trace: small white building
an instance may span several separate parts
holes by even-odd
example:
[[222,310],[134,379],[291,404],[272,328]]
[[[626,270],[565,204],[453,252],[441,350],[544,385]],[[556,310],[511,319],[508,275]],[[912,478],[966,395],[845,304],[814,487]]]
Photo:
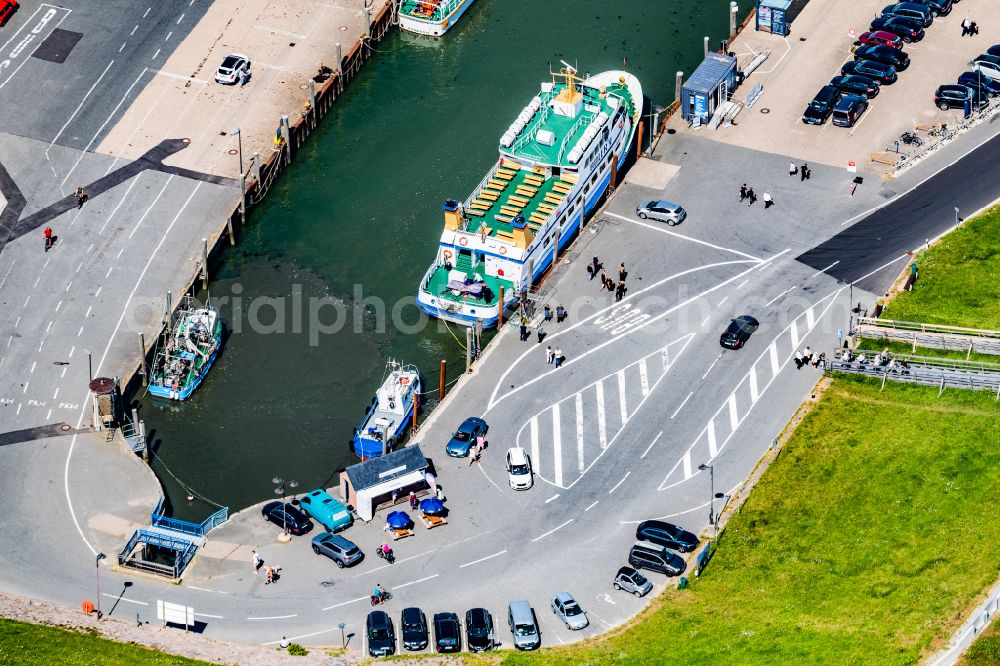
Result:
[[393,499],[406,498],[411,491],[424,490],[427,486],[425,474],[430,464],[417,444],[347,467],[340,475],[340,493],[345,502],[354,507],[358,517],[365,522],[371,521],[375,513],[382,505],[392,503]]

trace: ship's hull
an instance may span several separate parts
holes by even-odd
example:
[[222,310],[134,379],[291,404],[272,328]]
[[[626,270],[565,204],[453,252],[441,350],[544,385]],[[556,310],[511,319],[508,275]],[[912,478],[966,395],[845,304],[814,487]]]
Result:
[[218,354],[218,345],[216,349],[210,354],[209,358],[201,368],[199,373],[185,386],[175,390],[169,387],[151,384],[148,388],[150,394],[155,397],[180,401],[187,400],[200,385],[212,366]]
[[449,15],[437,20],[421,19],[401,12],[399,16],[399,24],[401,29],[419,35],[438,37],[442,36],[453,26],[472,4],[473,0],[466,0],[454,7]]
[[374,405],[367,411],[365,417],[359,425],[351,442],[353,451],[359,458],[368,459],[379,457],[392,451],[397,443],[405,437],[407,430],[411,425],[415,409],[415,396],[419,395],[422,386],[418,375],[412,375],[412,391],[408,395],[404,412],[398,424],[387,435],[387,441],[384,445],[381,440],[366,436],[363,434],[375,413]]

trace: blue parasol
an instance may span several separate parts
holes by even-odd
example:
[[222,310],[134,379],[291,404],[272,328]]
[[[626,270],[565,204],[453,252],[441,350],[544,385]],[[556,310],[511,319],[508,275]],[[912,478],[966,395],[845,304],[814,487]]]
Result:
[[441,513],[446,509],[442,501],[435,498],[429,498],[420,501],[419,507],[422,512],[428,515],[436,515]]
[[403,529],[409,526],[412,522],[408,514],[402,511],[395,511],[388,514],[386,518],[386,521],[389,526],[395,529]]

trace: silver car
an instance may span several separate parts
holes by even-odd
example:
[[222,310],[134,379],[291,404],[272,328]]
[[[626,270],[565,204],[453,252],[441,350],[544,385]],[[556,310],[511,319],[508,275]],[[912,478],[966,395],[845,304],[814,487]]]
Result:
[[325,555],[334,561],[338,568],[349,566],[363,559],[363,552],[352,542],[342,536],[328,533],[316,535],[312,540],[312,549],[318,555]]
[[551,601],[551,607],[553,611],[566,626],[570,630],[581,630],[589,625],[589,621],[586,614],[572,596],[566,592],[558,592]]
[[616,574],[613,585],[615,590],[622,590],[632,593],[637,597],[641,597],[650,592],[653,586],[641,573],[630,567],[621,567]]
[[686,218],[686,212],[679,204],[664,200],[655,200],[646,202],[636,207],[636,213],[640,219],[651,219],[663,222],[671,226],[679,224]]

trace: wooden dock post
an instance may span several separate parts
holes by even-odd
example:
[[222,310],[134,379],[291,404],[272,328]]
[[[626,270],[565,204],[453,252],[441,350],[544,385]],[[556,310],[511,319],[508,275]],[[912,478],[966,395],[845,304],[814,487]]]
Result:
[[287,115],[282,115],[280,118],[280,130],[284,146],[285,154],[285,164],[287,165],[291,163],[291,155],[290,132],[289,121]]
[[335,45],[336,61],[336,66],[335,75],[339,78],[343,71],[343,67],[342,46],[338,41]]
[[472,371],[472,331],[471,327],[466,327],[466,372],[471,373]]
[[143,447],[142,456],[144,461],[148,463],[149,459],[149,444],[146,438],[145,428],[144,421],[140,420],[138,424],[138,430],[143,443]]
[[642,155],[643,151],[642,146],[644,125],[644,121],[640,120],[638,124],[637,133],[636,156],[637,161]]
[[308,82],[310,98],[310,105],[312,112],[313,121],[312,126],[313,130],[317,126],[318,120],[317,102],[315,88],[315,80],[310,78]]
[[140,373],[142,377],[142,382],[143,386],[148,386],[148,370],[146,362],[146,355],[144,337],[144,333],[139,332],[140,354]]
[[445,395],[446,387],[446,371],[447,363],[445,359],[442,359],[440,363],[439,380],[439,401],[443,399]]
[[617,178],[618,174],[617,171],[618,156],[616,152],[614,152],[612,162],[612,169],[610,181],[610,187],[612,191],[617,188]]
[[498,318],[498,329],[501,329],[503,327],[504,319],[504,286],[500,285],[499,290]]
[[418,427],[418,422],[419,406],[420,396],[419,392],[414,392],[414,403],[412,425],[412,435],[416,436],[417,431]]
[[254,186],[259,194],[261,191],[261,186],[260,156],[259,152],[254,152],[252,156],[251,161],[254,177]]

